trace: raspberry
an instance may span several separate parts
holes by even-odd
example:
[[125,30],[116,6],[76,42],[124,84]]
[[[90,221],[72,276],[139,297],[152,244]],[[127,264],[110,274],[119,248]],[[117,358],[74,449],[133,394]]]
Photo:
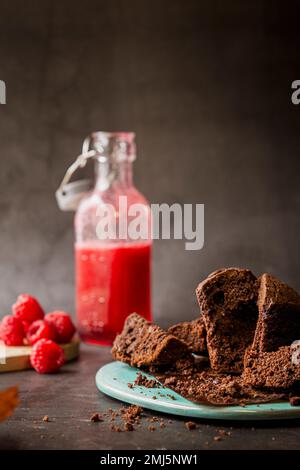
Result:
[[2,321],[0,324],[0,339],[8,346],[19,346],[23,345],[23,341],[25,334],[24,329],[22,323],[18,318],[8,315],[3,317]]
[[33,345],[32,350],[30,357],[30,361],[33,368],[39,373],[52,373],[58,370],[65,362],[65,357],[63,349],[57,344],[53,341],[45,338],[39,340]]
[[57,343],[68,343],[72,338],[76,330],[74,325],[72,322],[70,315],[65,312],[61,311],[56,311],[46,314],[45,321],[54,326],[56,330],[57,336]]
[[26,334],[27,342],[31,345],[35,344],[37,341],[43,338],[47,339],[56,340],[56,331],[54,327],[49,323],[43,320],[36,320],[30,325]]
[[20,320],[24,323],[25,330],[28,329],[28,323],[29,325],[36,320],[43,319],[44,315],[44,311],[38,302],[35,298],[27,294],[20,294],[17,299],[16,303],[12,307],[13,314]]
[[24,327],[25,336],[26,336],[31,324],[27,322],[23,321],[22,320],[23,329]]

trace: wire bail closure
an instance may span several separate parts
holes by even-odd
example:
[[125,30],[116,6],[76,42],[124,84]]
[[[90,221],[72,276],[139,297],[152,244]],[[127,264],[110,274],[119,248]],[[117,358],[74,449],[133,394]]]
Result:
[[84,195],[91,187],[91,180],[85,179],[76,181],[69,183],[74,173],[79,169],[85,167],[88,160],[96,157],[97,153],[95,150],[90,149],[91,136],[87,136],[83,143],[82,152],[68,168],[55,194],[59,208],[63,211],[72,211],[76,210],[80,201]]
[[[100,163],[108,161],[108,155],[112,156],[109,160],[110,167],[110,171],[107,177],[107,189],[111,184],[116,176],[118,163],[126,161],[132,162],[136,159],[134,137],[135,133],[118,133],[96,132],[86,137],[83,142],[81,154],[76,159],[69,167],[66,172],[59,187],[55,193],[57,202],[59,207],[62,211],[72,211],[76,210],[81,199],[91,188],[91,181],[86,179],[70,182],[73,175],[78,169],[85,167],[88,160],[96,157]],[[91,141],[93,144],[91,149]]]

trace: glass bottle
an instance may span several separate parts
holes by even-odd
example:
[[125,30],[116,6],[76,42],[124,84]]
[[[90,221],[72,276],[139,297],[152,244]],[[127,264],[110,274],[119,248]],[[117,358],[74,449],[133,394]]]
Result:
[[135,158],[135,135],[131,133],[115,133],[97,132],[91,135],[90,148],[95,151],[95,187],[81,199],[75,215],[75,261],[77,326],[82,339],[88,342],[104,345],[111,345],[117,333],[121,332],[126,316],[135,311],[151,321],[151,253],[152,243],[150,231],[151,214],[149,205],[145,198],[133,185],[132,172],[132,163]]

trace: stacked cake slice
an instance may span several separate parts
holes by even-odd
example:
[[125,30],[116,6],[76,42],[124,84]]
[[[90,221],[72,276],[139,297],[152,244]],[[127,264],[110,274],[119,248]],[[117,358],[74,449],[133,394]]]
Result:
[[300,354],[300,345],[298,341],[300,337],[300,296],[290,287],[273,276],[264,273],[259,280],[258,310],[259,314],[254,340],[252,346],[247,351],[245,355],[243,376],[245,384],[261,388],[269,388],[273,390],[293,388],[300,379],[300,360],[298,360],[298,351]]
[[203,317],[206,330],[206,339],[211,368],[220,372],[239,373],[243,370],[243,360],[246,348],[252,343],[258,316],[256,303],[257,297],[257,280],[250,270],[234,268],[229,268],[213,272],[209,277],[199,284],[196,291],[198,301]]
[[200,283],[196,291],[200,308],[202,312],[207,333],[206,338],[211,368],[217,371],[227,373],[242,373],[244,385],[262,389],[268,389],[274,391],[291,390],[300,380],[300,360],[298,361],[300,354],[300,295],[290,287],[275,277],[265,273],[258,279],[248,270],[232,268],[217,271],[213,273],[204,281]]
[[[217,404],[232,404],[240,400],[248,403],[288,397],[291,393],[300,388],[300,296],[296,291],[278,279],[268,274],[264,274],[257,279],[249,269],[225,268],[214,272],[198,285],[196,293],[200,309],[200,317],[192,321],[179,323],[164,331],[159,326],[151,324],[137,314],[132,314],[127,318],[122,332],[115,340],[112,352],[114,358],[139,368],[161,374],[160,381],[193,401],[206,401]],[[194,354],[208,357],[208,359],[195,363]]]

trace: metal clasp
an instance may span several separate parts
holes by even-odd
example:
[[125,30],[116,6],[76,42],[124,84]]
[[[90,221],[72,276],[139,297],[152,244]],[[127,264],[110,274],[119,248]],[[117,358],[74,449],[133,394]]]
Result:
[[94,150],[90,150],[90,145],[91,139],[89,135],[83,142],[82,152],[68,168],[55,194],[59,208],[63,211],[72,211],[76,210],[80,201],[84,195],[91,187],[91,180],[85,179],[76,181],[69,183],[74,173],[80,168],[84,168],[88,160],[95,157],[98,153]]

